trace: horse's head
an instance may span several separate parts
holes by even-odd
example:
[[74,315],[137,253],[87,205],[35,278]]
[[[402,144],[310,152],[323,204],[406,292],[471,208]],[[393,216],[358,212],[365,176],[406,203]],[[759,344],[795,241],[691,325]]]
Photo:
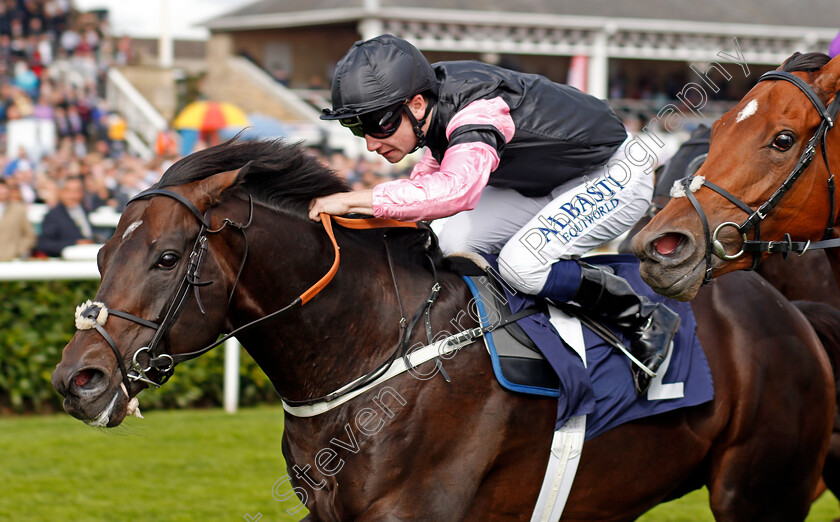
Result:
[[[225,306],[235,281],[238,260],[224,260],[219,248],[212,248],[212,244],[220,240],[212,229],[220,226],[228,215],[216,215],[212,211],[241,179],[242,169],[219,173],[198,181],[140,194],[126,207],[114,235],[99,252],[98,264],[102,282],[94,301],[83,304],[76,311],[77,332],[63,351],[62,358],[51,378],[55,389],[65,397],[64,406],[67,412],[91,425],[111,427],[120,424],[129,411],[130,400],[146,386],[160,384],[168,378],[180,355],[211,343],[227,327]],[[204,307],[202,302],[214,305]]]
[[[777,71],[769,73],[731,110],[714,123],[708,156],[696,176],[673,185],[671,202],[633,239],[633,250],[642,261],[640,271],[646,282],[659,293],[683,300],[692,299],[704,281],[728,272],[753,266],[762,254],[745,252],[744,241],[766,240],[781,241],[788,232],[793,240],[821,239],[829,221],[833,224],[837,214],[830,206],[828,192],[829,164],[836,174],[840,169],[840,130],[831,130],[833,117],[827,115],[839,104],[833,101],[840,86],[840,58],[829,61],[826,55],[796,53]],[[825,158],[817,139],[825,143]],[[760,248],[755,242],[745,250]]]

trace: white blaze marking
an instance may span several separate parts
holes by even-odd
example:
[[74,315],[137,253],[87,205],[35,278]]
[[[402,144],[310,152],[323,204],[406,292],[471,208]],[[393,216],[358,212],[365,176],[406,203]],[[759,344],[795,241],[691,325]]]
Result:
[[142,225],[143,221],[139,220],[129,225],[121,238],[125,239],[135,230],[141,225]]
[[751,100],[747,105],[737,116],[736,123],[741,121],[749,117],[754,114],[757,110],[758,104],[756,100]]

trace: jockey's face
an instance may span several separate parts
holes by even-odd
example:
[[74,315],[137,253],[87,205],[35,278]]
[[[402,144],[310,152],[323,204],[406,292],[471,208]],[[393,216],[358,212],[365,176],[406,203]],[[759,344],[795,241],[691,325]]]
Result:
[[[413,130],[411,122],[406,114],[402,114],[402,119],[399,127],[394,134],[386,138],[378,139],[366,134],[364,138],[369,151],[375,152],[391,163],[396,163],[400,161],[408,154],[413,151],[417,143],[418,139]],[[408,104],[407,110],[411,110],[416,120],[421,119],[425,113],[426,107],[426,100],[420,95],[416,95]],[[429,126],[429,120],[423,126],[423,132],[427,131]]]

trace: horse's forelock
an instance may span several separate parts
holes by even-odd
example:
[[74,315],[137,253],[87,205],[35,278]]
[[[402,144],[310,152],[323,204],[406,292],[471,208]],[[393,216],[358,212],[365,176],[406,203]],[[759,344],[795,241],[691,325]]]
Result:
[[780,70],[787,72],[811,72],[819,70],[827,64],[831,59],[827,54],[815,52],[803,54],[796,52],[783,63]]

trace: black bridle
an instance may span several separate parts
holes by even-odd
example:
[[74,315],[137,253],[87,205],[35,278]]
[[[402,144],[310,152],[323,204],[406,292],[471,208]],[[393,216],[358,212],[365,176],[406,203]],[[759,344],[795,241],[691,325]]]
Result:
[[[835,218],[835,181],[829,165],[826,147],[826,134],[833,127],[840,108],[840,95],[836,95],[830,105],[826,107],[810,86],[802,79],[788,72],[773,70],[762,75],[758,81],[780,80],[787,81],[795,85],[810,101],[820,115],[821,121],[793,169],[775,192],[755,210],[721,187],[704,179],[702,184],[725,198],[749,216],[741,223],[725,222],[718,225],[711,234],[707,218],[701,206],[690,188],[694,174],[680,181],[687,197],[697,212],[701,220],[706,241],[705,263],[706,267],[703,285],[711,280],[712,269],[712,254],[724,260],[736,260],[746,253],[753,253],[753,262],[752,269],[756,268],[762,253],[782,253],[786,260],[791,252],[797,252],[801,255],[808,250],[840,247],[840,239],[829,239],[832,235]],[[815,155],[819,143],[828,174],[827,184],[828,188],[829,218],[821,241],[792,241],[790,234],[786,233],[784,241],[760,241],[760,224],[791,188],[794,183],[809,166]],[[742,238],[742,249],[735,254],[727,254],[722,244],[718,239],[719,232],[726,227],[734,227]],[[755,228],[754,239],[748,240],[746,233]]]
[[[245,252],[227,303],[229,307],[247,258],[248,246],[246,230],[253,222],[253,200],[249,197],[250,208],[248,222],[242,225],[226,218],[218,229],[211,230],[209,217],[210,209],[203,215],[190,200],[175,192],[163,189],[150,189],[135,196],[128,203],[156,196],[170,197],[183,205],[198,219],[200,229],[189,257],[189,266],[160,324],[123,311],[107,308],[108,315],[116,316],[155,330],[155,334],[149,344],[136,350],[132,357],[132,368],[128,370],[115,341],[97,320],[104,305],[100,303],[91,303],[79,315],[93,322],[93,326],[102,336],[115,354],[127,395],[132,382],[141,381],[157,389],[173,375],[175,365],[204,354],[238,334],[305,304],[331,281],[339,266],[339,249],[332,230],[332,220],[348,228],[371,228],[396,227],[419,228],[416,224],[377,219],[351,219],[321,215],[323,225],[334,247],[335,260],[327,274],[289,304],[271,313],[232,330],[213,343],[195,351],[178,354],[165,353],[160,350],[161,340],[171,328],[180,314],[189,292],[193,287],[200,312],[205,313],[197,288],[214,283],[199,280],[199,271],[207,249],[207,235],[221,232],[228,225],[241,231],[245,240]],[[386,234],[382,236],[400,310],[399,340],[394,350],[382,364],[336,391],[320,397],[300,400],[281,398],[288,405],[299,406],[331,401],[365,386],[385,374],[397,358],[403,358],[408,368],[409,342],[414,328],[422,317],[429,344],[433,342],[431,322],[431,308],[436,301],[441,287],[438,281],[434,262],[427,253],[434,281],[430,292],[410,320],[406,317]],[[450,381],[440,362],[436,359],[436,364],[442,375]],[[144,353],[148,359],[144,366],[137,358]],[[147,374],[153,371],[157,372],[157,381]]]
[[[243,328],[237,329],[216,342],[196,351],[180,354],[163,353],[161,340],[168,333],[180,314],[191,289],[193,290],[200,312],[206,314],[200,297],[199,288],[210,285],[214,281],[200,281],[200,269],[207,251],[207,238],[209,234],[217,234],[229,226],[241,231],[245,240],[245,247],[242,261],[228,300],[229,305],[247,259],[248,249],[246,230],[253,220],[253,201],[249,198],[249,218],[247,223],[241,224],[225,218],[221,226],[215,230],[210,228],[210,208],[203,215],[190,200],[178,193],[163,189],[149,189],[133,197],[127,204],[155,196],[164,196],[174,199],[186,207],[198,220],[200,227],[191,252],[188,257],[189,263],[187,270],[166,310],[160,323],[153,322],[123,311],[107,308],[108,315],[116,316],[155,330],[154,336],[148,344],[135,351],[132,357],[132,369],[127,369],[122,356],[114,340],[97,320],[102,308],[101,303],[93,303],[80,313],[81,317],[93,320],[93,326],[102,336],[115,354],[122,378],[122,382],[128,391],[132,382],[140,381],[156,388],[167,382],[174,372],[174,367],[179,363],[199,356],[222,343]],[[148,360],[145,364],[140,362],[140,356],[145,353]],[[152,371],[157,372],[158,380],[153,379],[148,374]]]

